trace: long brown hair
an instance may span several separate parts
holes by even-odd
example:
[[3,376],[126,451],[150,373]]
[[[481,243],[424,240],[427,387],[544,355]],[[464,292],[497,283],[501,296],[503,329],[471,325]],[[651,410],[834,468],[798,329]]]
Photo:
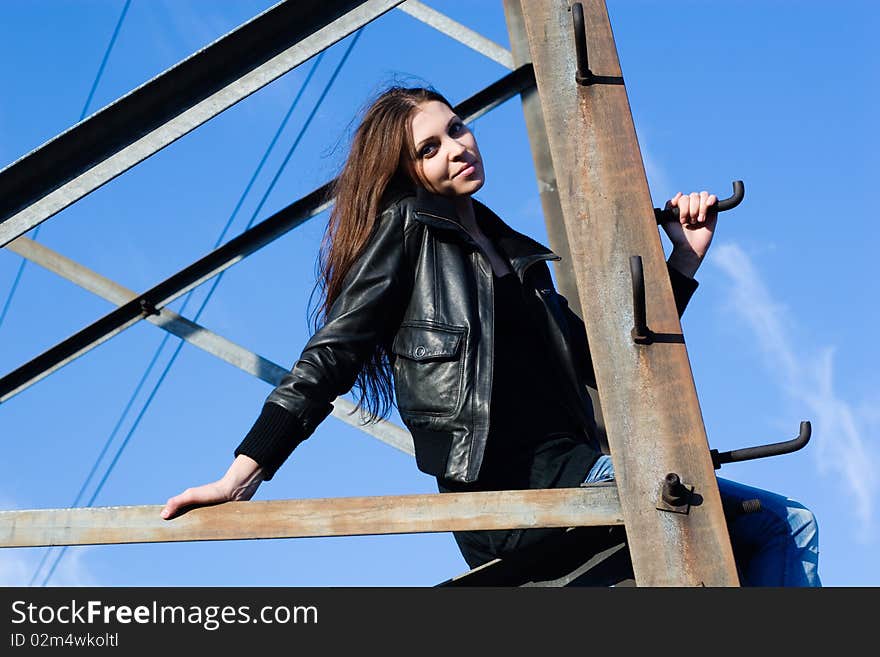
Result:
[[[334,183],[332,193],[336,200],[320,248],[318,286],[323,298],[315,316],[315,330],[324,323],[331,307],[340,294],[345,276],[364,248],[386,203],[402,193],[416,188],[419,179],[415,166],[417,156],[411,133],[412,116],[421,104],[431,101],[439,101],[452,108],[448,100],[434,90],[420,87],[411,88],[395,86],[384,91],[367,109],[354,135],[348,157]],[[361,393],[356,407],[367,422],[374,422],[386,416],[393,402],[393,386],[389,360],[390,344],[379,343],[366,360],[354,385]]]

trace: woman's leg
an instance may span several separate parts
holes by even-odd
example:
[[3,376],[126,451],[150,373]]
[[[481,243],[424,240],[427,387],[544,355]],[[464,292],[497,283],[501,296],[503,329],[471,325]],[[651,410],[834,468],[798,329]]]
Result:
[[[729,530],[733,552],[744,586],[822,586],[818,574],[818,528],[814,515],[799,503],[777,494],[718,478],[719,492],[727,512]],[[610,457],[602,455],[593,466],[585,479],[585,484],[614,480],[614,468]],[[761,511],[750,513],[738,513],[743,501],[759,498],[761,502]]]
[[[719,491],[726,508],[735,510],[728,516],[728,525],[733,549],[744,586],[821,586],[818,570],[818,527],[814,515],[801,504],[783,496],[760,489],[718,478]],[[753,513],[739,513],[742,501],[757,499],[761,501],[761,510]]]
[[591,468],[585,479],[584,483],[598,483],[614,480],[614,468],[611,459],[608,455],[601,455]]

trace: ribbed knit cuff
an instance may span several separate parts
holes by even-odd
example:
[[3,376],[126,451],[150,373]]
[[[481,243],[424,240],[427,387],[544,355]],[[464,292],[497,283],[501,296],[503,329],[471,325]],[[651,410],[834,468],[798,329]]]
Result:
[[675,268],[667,264],[675,302],[679,318],[681,317],[690,299],[696,290],[699,284],[696,280],[687,276],[680,272]]
[[265,403],[260,415],[246,436],[234,452],[235,456],[243,454],[253,459],[263,467],[264,480],[269,481],[278,469],[290,455],[297,445],[304,440],[302,425],[298,418],[276,403]]

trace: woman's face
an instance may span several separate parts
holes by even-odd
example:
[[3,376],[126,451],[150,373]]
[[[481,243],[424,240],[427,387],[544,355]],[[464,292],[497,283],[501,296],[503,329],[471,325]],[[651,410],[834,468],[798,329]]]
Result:
[[419,105],[412,119],[412,135],[416,153],[415,167],[423,185],[429,190],[445,196],[471,195],[481,188],[485,180],[481,156],[474,135],[448,106],[438,101],[430,101]]

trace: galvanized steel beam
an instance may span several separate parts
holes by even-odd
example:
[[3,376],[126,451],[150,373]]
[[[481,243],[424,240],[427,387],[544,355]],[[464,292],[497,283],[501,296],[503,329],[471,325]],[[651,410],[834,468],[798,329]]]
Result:
[[[147,321],[186,341],[190,344],[274,386],[287,374],[287,369],[191,321],[164,307],[157,315],[147,316]],[[119,306],[123,305],[137,297],[136,293],[33,240],[22,236],[7,245],[8,249],[38,265]],[[342,396],[333,401],[332,415],[338,419],[413,457],[414,451],[412,438],[407,430],[389,421],[384,420],[364,425],[355,418],[355,404]]]
[[23,547],[311,537],[414,533],[519,528],[618,525],[622,523],[616,488],[612,484],[568,489],[498,491],[482,492],[236,502],[194,509],[170,521],[160,519],[161,505],[6,511],[0,512],[0,547]]
[[444,14],[431,8],[417,0],[408,0],[397,7],[397,8],[452,38],[475,51],[511,70],[515,67],[511,52],[475,31],[455,21]]
[[134,90],[74,126],[0,171],[0,247],[16,238],[254,92],[399,4],[403,0],[285,0]]
[[[636,580],[639,585],[738,585],[738,579],[693,379],[667,272],[641,156],[606,8],[601,0],[584,1],[592,84],[576,83],[576,47],[568,1],[550,0],[542,3],[524,2],[522,7],[560,195],[598,383]],[[635,344],[630,334],[633,318],[630,256],[643,258],[647,296],[648,322],[657,339],[650,345]],[[667,472],[679,474],[681,481],[694,487],[693,503],[672,509],[659,498]]]
[[[258,224],[164,281],[118,308],[0,379],[0,404],[6,400],[125,329],[159,310],[187,292],[213,277],[325,209],[333,202],[330,198],[333,180]],[[455,107],[457,112],[467,123],[518,93],[534,81],[530,67],[524,67],[509,74]]]

